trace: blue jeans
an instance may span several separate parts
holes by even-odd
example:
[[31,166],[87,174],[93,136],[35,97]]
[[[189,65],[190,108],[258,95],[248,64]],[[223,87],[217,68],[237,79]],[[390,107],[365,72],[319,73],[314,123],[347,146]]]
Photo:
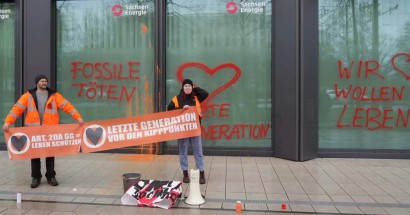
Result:
[[180,139],[178,141],[179,148],[180,164],[182,170],[188,170],[188,148],[190,144],[194,155],[196,165],[196,169],[203,171],[204,169],[204,164],[202,147],[201,136],[194,136],[196,137],[192,137]]

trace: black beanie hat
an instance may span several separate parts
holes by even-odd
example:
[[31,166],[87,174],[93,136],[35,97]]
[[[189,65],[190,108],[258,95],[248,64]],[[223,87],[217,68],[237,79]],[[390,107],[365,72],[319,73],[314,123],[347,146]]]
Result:
[[35,77],[35,84],[36,84],[42,79],[46,79],[48,82],[48,78],[44,75],[39,75]]
[[182,88],[183,88],[185,84],[189,84],[193,87],[194,86],[192,80],[188,79],[184,79],[186,80],[183,80],[182,84]]

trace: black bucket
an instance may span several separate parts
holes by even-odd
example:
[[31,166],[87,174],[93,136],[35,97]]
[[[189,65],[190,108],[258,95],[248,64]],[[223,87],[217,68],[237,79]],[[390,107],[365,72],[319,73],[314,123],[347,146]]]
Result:
[[124,193],[133,185],[137,183],[140,180],[141,174],[137,173],[126,173],[122,175],[123,181]]

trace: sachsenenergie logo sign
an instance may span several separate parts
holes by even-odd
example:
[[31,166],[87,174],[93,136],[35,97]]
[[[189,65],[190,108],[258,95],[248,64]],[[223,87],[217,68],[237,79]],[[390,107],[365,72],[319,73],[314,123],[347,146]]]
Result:
[[114,16],[120,16],[122,14],[123,10],[121,5],[117,4],[112,7],[112,12]]
[[8,19],[10,17],[9,13],[10,15],[11,11],[10,9],[0,9],[0,20]]
[[127,15],[141,16],[147,14],[148,9],[148,5],[136,5],[138,4],[131,5],[127,5],[123,6],[119,4],[113,5],[111,9],[114,16],[129,16]]
[[237,2],[233,1],[226,3],[226,8],[227,12],[231,14],[240,13],[263,13],[266,3],[264,2],[241,2],[240,1],[239,6]]
[[226,9],[228,13],[232,14],[236,13],[236,12],[238,8],[237,3],[232,1],[233,2],[228,2],[226,5]]

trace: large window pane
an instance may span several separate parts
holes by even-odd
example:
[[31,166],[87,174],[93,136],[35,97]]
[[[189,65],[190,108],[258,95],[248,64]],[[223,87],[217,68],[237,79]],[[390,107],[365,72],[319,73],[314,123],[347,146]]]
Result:
[[408,128],[410,117],[409,105],[410,93],[410,66],[409,62],[410,56],[410,2],[406,0],[341,0],[337,1],[319,0],[320,59],[320,105],[319,109],[320,115],[319,142],[320,148],[386,149],[410,149]]
[[[129,0],[119,2],[114,0],[106,1],[80,0],[82,1],[57,1],[57,88],[66,97],[71,100],[87,121],[138,115],[153,112],[154,67],[153,60],[154,10],[153,1]],[[65,120],[72,122],[67,115],[63,115]]]
[[[175,95],[179,93],[181,82],[178,78],[191,78],[195,84],[205,89],[210,93],[210,98],[201,106],[206,116],[202,123],[202,134],[205,146],[228,147],[271,147],[271,28],[271,3],[264,1],[244,1],[238,2],[215,0],[200,1],[168,0],[167,5],[167,103]],[[172,146],[175,142],[168,144]]]
[[[5,118],[9,112],[14,103],[15,83],[14,76],[15,78],[15,67],[14,63],[15,49],[14,16],[15,10],[14,3],[0,3],[0,82],[1,80],[0,91],[2,92],[0,95],[0,114],[2,123],[4,123]],[[4,140],[3,131],[0,131],[0,140],[3,141]]]

